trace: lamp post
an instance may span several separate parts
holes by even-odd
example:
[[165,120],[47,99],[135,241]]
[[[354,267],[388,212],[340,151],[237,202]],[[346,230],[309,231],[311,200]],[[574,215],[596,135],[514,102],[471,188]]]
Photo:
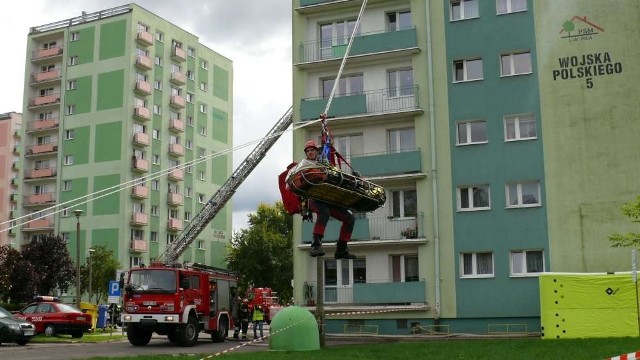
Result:
[[80,223],[79,219],[83,211],[79,209],[73,210],[77,220],[76,229],[76,257],[77,255],[76,264],[76,277],[77,275],[76,284],[76,307],[80,308],[81,295],[80,288],[81,281],[80,280]]
[[92,256],[95,251],[95,249],[91,248],[88,249],[89,253],[89,301],[91,304],[92,292]]

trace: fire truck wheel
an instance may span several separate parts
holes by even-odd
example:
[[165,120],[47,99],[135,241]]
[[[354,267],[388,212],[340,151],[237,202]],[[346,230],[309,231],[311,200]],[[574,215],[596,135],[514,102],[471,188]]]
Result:
[[182,346],[192,346],[196,344],[198,339],[199,331],[199,325],[197,319],[193,316],[189,316],[187,323],[183,325],[181,330],[178,335],[178,344]]
[[135,346],[144,346],[148,344],[153,333],[149,331],[133,324],[127,324],[127,337],[130,343]]
[[216,343],[224,342],[224,341],[228,334],[228,321],[226,318],[222,318],[224,319],[221,319],[219,325],[218,330],[210,334],[213,342]]
[[167,333],[167,336],[168,340],[172,343],[177,343],[177,335],[175,331],[171,330]]

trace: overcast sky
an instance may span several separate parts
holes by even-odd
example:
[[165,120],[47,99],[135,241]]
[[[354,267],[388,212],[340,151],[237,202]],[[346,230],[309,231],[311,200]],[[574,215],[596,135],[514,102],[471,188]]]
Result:
[[[234,77],[234,135],[234,148],[263,137],[291,105],[291,3],[287,0],[199,0],[185,1],[139,0],[136,4],[199,37],[201,43],[233,61]],[[22,103],[26,42],[30,27],[42,25],[79,16],[83,11],[90,13],[123,5],[130,2],[110,0],[68,0],[64,1],[42,0],[24,0],[11,3],[11,11],[6,7],[0,14],[0,22],[5,30],[0,33],[0,42],[5,50],[1,62],[3,85],[0,89],[0,113],[15,111],[22,113]],[[277,176],[291,161],[291,132],[280,138],[266,157],[240,187],[233,198],[233,230],[246,227],[247,213],[255,211],[259,202],[272,203],[279,199]],[[233,153],[234,170],[256,145],[252,145]]]

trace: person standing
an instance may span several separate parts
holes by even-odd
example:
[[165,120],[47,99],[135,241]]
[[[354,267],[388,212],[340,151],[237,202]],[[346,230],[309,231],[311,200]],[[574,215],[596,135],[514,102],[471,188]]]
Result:
[[239,309],[241,301],[240,297],[238,296],[233,296],[231,302],[231,314],[234,324],[234,331],[233,338],[235,339],[239,339],[239,335],[241,331],[240,327],[241,323],[239,317]]
[[[308,199],[308,209],[318,215],[313,230],[313,241],[311,245],[310,256],[314,257],[326,255],[321,245],[327,223],[330,217],[332,217],[342,222],[334,256],[335,259],[354,259],[357,257],[349,252],[348,243],[350,241],[355,221],[353,214],[346,208],[314,199]],[[304,149],[305,155],[307,160],[318,161],[319,152],[320,150],[314,141],[310,140],[305,143]]]
[[263,310],[261,305],[255,305],[253,309],[252,317],[253,325],[253,333],[254,339],[257,339],[257,331],[259,328],[260,335],[260,339],[264,338],[263,331],[264,315]]
[[242,302],[242,303],[239,310],[239,318],[241,326],[242,338],[243,339],[247,339],[248,326],[251,316],[251,312],[248,303],[248,299],[245,298]]

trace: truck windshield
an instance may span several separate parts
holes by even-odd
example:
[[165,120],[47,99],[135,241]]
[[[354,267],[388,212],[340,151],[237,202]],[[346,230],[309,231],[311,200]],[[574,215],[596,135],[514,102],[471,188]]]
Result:
[[174,293],[176,290],[176,273],[171,270],[150,269],[131,271],[129,283],[130,290],[137,292],[161,292]]

